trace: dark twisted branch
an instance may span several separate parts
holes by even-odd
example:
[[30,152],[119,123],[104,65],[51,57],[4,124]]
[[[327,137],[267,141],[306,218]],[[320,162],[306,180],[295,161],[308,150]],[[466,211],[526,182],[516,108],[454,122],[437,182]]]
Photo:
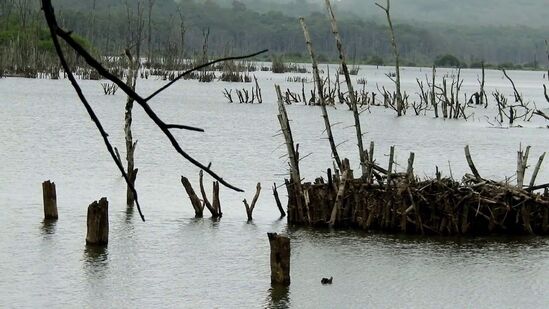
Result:
[[145,221],[145,219],[140,206],[137,193],[128,175],[125,171],[119,156],[118,151],[115,151],[109,141],[108,134],[103,127],[100,121],[94,112],[92,108],[83,94],[81,89],[70,69],[60,45],[55,29],[57,28],[54,14],[53,13],[53,9],[49,0],[43,0],[42,2],[47,22],[49,26],[53,44],[59,57],[60,62],[77,94],[87,111],[92,120],[100,132],[108,151],[124,178],[134,196],[138,211],[142,220]]
[[[169,130],[174,128],[183,129],[189,129],[182,126],[172,124],[168,125],[161,120],[147,103],[152,98],[172,85],[176,81],[180,79],[184,76],[213,64],[224,61],[243,59],[253,57],[267,51],[267,50],[249,55],[237,57],[229,57],[217,60],[198,66],[183,73],[171,82],[158,90],[146,99],[143,98],[134,91],[123,82],[107,70],[77,42],[71,37],[71,33],[60,28],[57,23],[53,8],[51,4],[51,0],[42,0],[42,5],[47,22],[53,39],[58,42],[57,37],[61,38],[70,46],[93,68],[100,74],[114,83],[141,106],[154,123],[158,126],[170,141],[177,152],[194,165],[205,171],[215,179],[225,186],[236,191],[244,191],[228,183],[221,177],[204,165],[186,153],[181,147]],[[105,139],[106,135],[98,119],[94,114],[92,108],[86,103],[88,110]],[[112,147],[106,139],[107,148],[111,153]],[[65,62],[64,70],[70,73],[70,69]],[[60,59],[62,56],[62,52],[59,47],[58,52]],[[115,155],[112,153],[114,161],[119,165]],[[72,85],[77,89],[76,79]],[[84,95],[79,95],[81,100],[85,100]],[[127,175],[123,174],[128,182]],[[196,132],[199,129],[194,128]]]

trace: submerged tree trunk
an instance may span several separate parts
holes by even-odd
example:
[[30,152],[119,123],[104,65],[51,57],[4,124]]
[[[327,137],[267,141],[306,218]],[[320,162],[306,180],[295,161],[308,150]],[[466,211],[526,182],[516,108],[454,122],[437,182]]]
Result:
[[[128,30],[131,41],[127,43],[130,46],[135,45],[135,59],[132,55],[130,49],[126,49],[126,55],[128,58],[128,71],[126,79],[126,83],[134,93],[135,92],[138,74],[141,62],[141,44],[144,26],[143,13],[143,9],[138,1],[135,25],[131,21],[135,17],[129,11],[129,6],[128,9]],[[128,183],[127,190],[127,206],[130,207],[134,205],[135,197],[132,188],[134,188],[138,170],[135,167],[134,155],[137,144],[137,141],[134,142],[131,128],[132,122],[132,113],[134,102],[134,98],[128,95],[125,108],[125,123],[124,127],[126,146],[126,150],[127,172],[131,186]]]
[[[124,127],[125,137],[127,169],[127,173],[131,183],[134,187],[137,174],[137,169],[135,169],[135,164],[134,157],[137,141],[134,142],[131,128],[132,122],[132,111],[134,102],[133,98],[128,96],[125,108],[125,123]],[[137,76],[136,61],[134,61],[128,51],[129,63],[129,68],[126,82],[131,89],[135,91]],[[135,197],[129,185],[127,187],[127,206],[129,207],[133,206]]]
[[269,242],[271,251],[270,255],[271,275],[271,283],[274,284],[284,285],[286,286],[290,285],[290,255],[291,257],[290,239],[287,237],[279,235],[276,233],[268,233]]
[[397,112],[398,116],[402,116],[404,107],[403,97],[401,92],[400,65],[400,57],[398,49],[397,42],[395,35],[391,17],[390,12],[390,0],[387,0],[385,7],[377,3],[374,3],[380,8],[385,11],[389,27],[391,41],[393,52],[395,59],[396,76],[394,81],[396,86],[396,90]]
[[334,139],[332,132],[331,125],[328,115],[326,107],[326,102],[324,96],[323,86],[319,71],[318,66],[317,60],[312,46],[312,42],[303,17],[300,17],[300,21],[305,38],[307,47],[312,61],[313,73],[319,95],[319,98],[322,111],[322,116],[324,120],[326,132],[327,133],[333,157],[339,169],[341,170],[341,162]]
[[339,32],[336,19],[331,5],[330,0],[325,0],[326,5],[331,21],[332,31],[334,35],[336,41],[336,45],[338,50],[342,69],[345,77],[352,108],[355,124],[356,133],[357,137],[357,144],[359,151],[359,157],[363,176],[366,176],[367,172],[367,166],[365,154],[363,145],[362,132],[357,104],[357,100],[347,64],[346,61],[345,54],[342,41]]

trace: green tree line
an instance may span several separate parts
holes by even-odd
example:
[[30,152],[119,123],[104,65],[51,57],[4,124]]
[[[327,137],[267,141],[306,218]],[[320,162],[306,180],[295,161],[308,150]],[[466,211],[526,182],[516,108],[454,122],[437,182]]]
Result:
[[[303,37],[295,15],[297,11],[305,15],[316,47],[323,61],[335,60],[336,54],[326,14],[311,2],[294,0],[280,3],[264,1],[260,8],[244,1],[228,0],[141,0],[137,1],[117,0],[54,0],[53,3],[64,27],[89,40],[98,51],[106,55],[119,55],[132,42],[128,37],[129,25],[136,17],[127,12],[136,12],[139,3],[144,25],[148,24],[149,8],[151,19],[151,34],[145,26],[145,37],[151,37],[151,52],[158,56],[176,54],[189,57],[202,51],[205,34],[209,29],[208,44],[208,54],[216,56],[249,52],[268,48],[273,54],[284,55],[287,60],[306,61]],[[534,66],[543,64],[545,30],[523,26],[489,26],[447,25],[395,20],[395,29],[404,65],[431,65],[446,54],[457,58],[461,65],[470,65],[483,61],[494,64],[509,64]],[[391,49],[387,34],[387,27],[381,19],[357,17],[360,11],[353,14],[341,14],[340,29],[350,59],[357,63],[392,64]],[[4,25],[0,34],[0,45],[4,46],[10,42],[17,31],[17,24],[22,25],[25,20],[41,20],[39,9],[34,5],[30,5],[34,17],[30,19],[20,14],[15,0],[5,0],[0,17],[0,25]],[[35,39],[43,41],[39,44],[48,47],[44,36]],[[12,3],[12,13],[7,17],[8,4]],[[267,3],[273,5],[273,10],[266,10]],[[39,28],[44,26],[39,22],[35,22]],[[287,8],[286,13],[280,9]]]

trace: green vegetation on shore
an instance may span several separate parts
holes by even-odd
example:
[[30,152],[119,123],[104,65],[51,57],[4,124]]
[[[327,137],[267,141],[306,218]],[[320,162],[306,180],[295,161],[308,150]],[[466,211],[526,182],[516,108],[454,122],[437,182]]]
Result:
[[[147,56],[149,51],[158,57],[173,55],[192,57],[202,52],[205,32],[209,29],[208,52],[211,56],[246,53],[268,48],[272,54],[256,59],[270,61],[272,55],[280,55],[287,62],[308,62],[301,32],[295,14],[305,14],[319,58],[323,62],[337,62],[337,56],[325,14],[318,10],[318,5],[305,1],[283,2],[260,5],[248,1],[194,0],[155,0],[151,12],[150,51],[146,39],[142,45],[142,55]],[[447,24],[419,23],[408,19],[395,21],[395,30],[399,44],[402,62],[406,66],[430,66],[437,63],[441,66],[456,66],[456,61],[446,61],[451,58],[458,61],[460,67],[478,67],[482,61],[489,67],[503,67],[513,69],[536,69],[545,67],[546,60],[543,42],[547,35],[545,30],[523,26],[455,26]],[[120,55],[129,44],[128,23],[136,17],[129,17],[125,0],[57,0],[53,3],[65,28],[88,40],[98,53],[106,55]],[[4,54],[17,51],[16,60],[4,55],[0,61],[4,63],[23,63],[39,65],[44,62],[40,58],[50,54],[52,47],[38,5],[29,3],[30,12],[23,17],[12,0],[6,0],[0,6],[0,48]],[[391,65],[393,60],[385,22],[376,18],[361,18],[358,10],[352,14],[344,15],[340,21],[340,31],[346,46],[350,62],[356,64]],[[143,0],[141,4],[145,37],[148,38],[149,0]],[[137,12],[137,1],[128,1],[131,10]],[[340,3],[342,11],[349,8]]]

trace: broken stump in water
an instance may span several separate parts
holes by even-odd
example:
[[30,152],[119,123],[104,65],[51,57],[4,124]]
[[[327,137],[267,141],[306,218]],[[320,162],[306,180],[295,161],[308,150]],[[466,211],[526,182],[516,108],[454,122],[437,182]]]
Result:
[[273,284],[290,285],[290,254],[291,256],[290,240],[288,237],[279,235],[276,233],[268,233],[269,240],[271,252],[270,256],[271,274],[271,283]]
[[280,218],[284,218],[286,216],[286,212],[285,212],[280,200],[277,189],[277,187],[276,183],[274,183],[273,188],[273,193],[276,203],[277,206],[280,212],[281,216]]
[[49,180],[44,182],[43,182],[42,186],[43,190],[44,215],[44,219],[58,219],[58,214],[56,196],[56,188],[54,183]]
[[188,195],[192,205],[195,211],[195,217],[198,218],[202,218],[203,216],[203,210],[204,206],[201,202],[199,198],[196,194],[191,184],[187,178],[183,176],[182,175],[181,181]]
[[245,205],[248,221],[252,221],[253,219],[253,210],[254,210],[261,191],[261,185],[259,182],[256,186],[256,192],[251,204],[251,207],[248,203],[246,199],[243,200],[244,205]]
[[86,243],[90,245],[106,245],[108,242],[109,227],[108,216],[108,202],[106,198],[102,198],[99,202],[95,201],[88,207],[87,220],[87,230]]

